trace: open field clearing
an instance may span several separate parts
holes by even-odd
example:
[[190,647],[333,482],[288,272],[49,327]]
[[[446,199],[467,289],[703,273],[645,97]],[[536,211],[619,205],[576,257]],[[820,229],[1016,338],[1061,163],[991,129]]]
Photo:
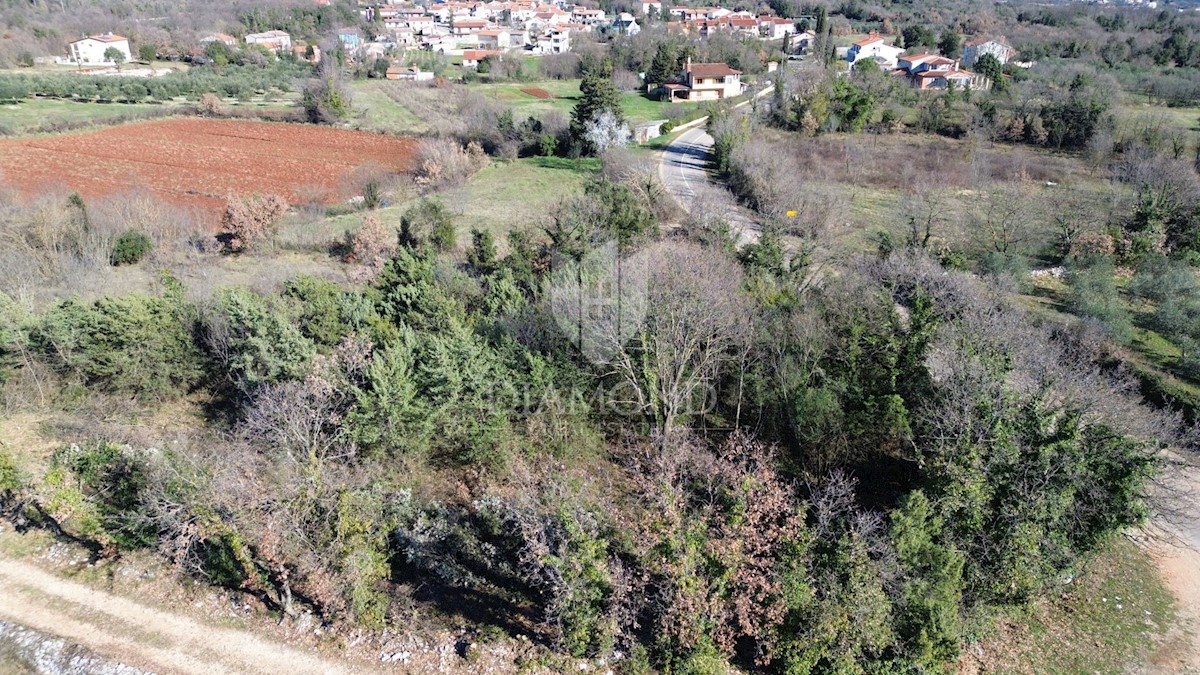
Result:
[[[0,134],[25,134],[46,131],[61,131],[65,128],[78,128],[85,125],[97,125],[102,126],[119,123],[145,116],[167,115],[190,111],[195,103],[182,98],[160,103],[144,103],[77,101],[49,98],[36,98],[0,105]],[[278,97],[270,99],[256,98],[243,101],[230,98],[222,99],[222,105],[231,111],[243,112],[247,114],[278,114],[293,109],[296,102],[293,97]]]
[[409,168],[416,145],[415,140],[310,126],[190,118],[146,122],[81,133],[0,141],[0,171],[4,181],[29,194],[61,186],[89,197],[145,188],[176,204],[216,211],[230,194],[277,192],[293,202],[311,201],[315,195],[329,202],[341,197],[343,179],[353,170],[366,164],[398,172]]

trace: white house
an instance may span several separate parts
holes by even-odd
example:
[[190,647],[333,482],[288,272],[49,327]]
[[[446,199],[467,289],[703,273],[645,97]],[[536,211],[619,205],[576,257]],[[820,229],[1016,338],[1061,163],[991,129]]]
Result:
[[493,50],[503,50],[512,47],[511,34],[508,30],[498,29],[486,29],[478,32],[477,36],[478,40],[477,43],[480,49]]
[[132,60],[132,55],[127,38],[111,33],[89,36],[69,43],[69,60],[78,64],[108,64],[112,62],[103,55],[108,49],[114,48],[121,52],[126,62]]
[[290,51],[292,44],[291,37],[287,32],[280,30],[265,31],[267,32],[247,34],[244,39],[247,44],[260,45],[274,52]]
[[548,54],[558,54],[570,52],[570,31],[566,29],[559,29],[551,29],[538,37],[534,49],[537,53]]
[[781,17],[761,16],[758,19],[758,27],[762,37],[768,40],[779,40],[784,39],[786,35],[796,33],[795,24],[791,19]]
[[215,42],[219,42],[227,46],[232,47],[236,46],[237,40],[233,36],[223,33],[214,33],[201,38],[199,42],[204,45]]
[[1016,54],[1016,50],[1010,46],[1005,38],[995,39],[982,39],[966,42],[963,47],[962,64],[968,67],[973,66],[976,60],[984,54],[990,54],[996,58],[1001,65],[1008,63]]
[[643,16],[648,16],[653,8],[658,17],[662,18],[663,12],[662,3],[658,0],[643,0],[641,3],[641,11]]
[[791,40],[791,47],[793,52],[797,54],[806,54],[813,49],[816,40],[816,36],[815,32],[811,30],[796,33]]
[[876,33],[872,32],[867,38],[856,42],[849,48],[846,54],[846,59],[852,68],[859,61],[870,58],[876,61],[883,69],[894,69],[897,65],[897,59],[905,50],[888,44]]
[[618,33],[632,36],[640,32],[641,28],[633,15],[626,12],[621,12],[614,20],[611,25],[611,29]]

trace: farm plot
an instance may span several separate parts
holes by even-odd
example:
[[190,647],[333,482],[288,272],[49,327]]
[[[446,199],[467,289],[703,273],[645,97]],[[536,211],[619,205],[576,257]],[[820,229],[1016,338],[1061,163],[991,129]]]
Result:
[[0,140],[0,180],[28,193],[63,187],[90,197],[131,190],[149,190],[174,203],[216,212],[230,195],[275,192],[295,203],[319,199],[329,202],[346,197],[347,176],[359,167],[372,166],[399,173],[410,168],[416,148],[416,140],[322,127],[262,122],[180,118],[132,124],[82,133]]

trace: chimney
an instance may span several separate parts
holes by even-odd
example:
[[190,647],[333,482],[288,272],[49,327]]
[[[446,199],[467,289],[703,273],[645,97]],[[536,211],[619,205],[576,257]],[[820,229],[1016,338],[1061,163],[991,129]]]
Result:
[[692,69],[692,60],[690,55],[688,55],[686,63],[685,72],[690,73]]

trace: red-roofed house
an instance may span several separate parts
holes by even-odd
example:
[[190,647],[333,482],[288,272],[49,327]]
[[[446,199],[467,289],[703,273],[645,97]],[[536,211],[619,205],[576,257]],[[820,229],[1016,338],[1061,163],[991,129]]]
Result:
[[462,36],[472,34],[487,28],[488,24],[485,20],[472,19],[463,19],[461,20],[455,20],[451,28],[451,34],[458,36]]
[[872,32],[867,38],[854,42],[847,52],[847,60],[852,68],[857,62],[868,58],[874,60],[883,68],[889,70],[897,67],[897,57],[905,51],[901,48],[887,44],[883,38],[876,32]]
[[462,64],[464,68],[477,68],[480,62],[490,57],[498,57],[502,52],[491,50],[465,50],[463,53],[463,62]]
[[666,97],[671,101],[684,100],[688,101],[715,100],[735,97],[743,94],[743,86],[740,79],[741,72],[723,63],[692,63],[689,57],[678,82],[664,83],[662,87]]
[[511,47],[511,34],[509,30],[505,29],[486,29],[478,32],[478,45],[480,49],[504,50]]

